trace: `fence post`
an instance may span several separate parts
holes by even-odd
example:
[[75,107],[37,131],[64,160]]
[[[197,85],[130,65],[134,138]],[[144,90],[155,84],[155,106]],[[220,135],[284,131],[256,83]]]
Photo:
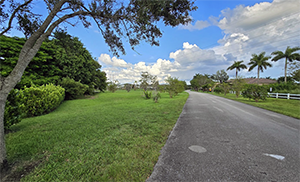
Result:
[[290,93],[287,94],[287,99],[290,99]]
[[276,98],[278,98],[278,93],[276,93]]

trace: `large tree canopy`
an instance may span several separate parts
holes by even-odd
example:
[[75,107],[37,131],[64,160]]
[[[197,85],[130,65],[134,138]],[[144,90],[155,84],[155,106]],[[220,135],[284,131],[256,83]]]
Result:
[[[8,94],[20,80],[27,66],[36,54],[44,41],[51,35],[52,31],[63,22],[67,21],[72,24],[69,20],[75,18],[81,22],[85,27],[89,27],[91,23],[90,19],[94,21],[100,30],[106,42],[114,54],[118,56],[118,52],[125,54],[125,50],[123,44],[123,38],[127,38],[130,45],[133,48],[142,41],[146,41],[152,45],[160,45],[157,39],[163,35],[155,23],[162,21],[165,25],[174,26],[181,24],[185,24],[191,21],[189,12],[196,9],[193,2],[186,0],[132,0],[122,2],[118,0],[93,0],[88,4],[82,0],[44,0],[47,7],[48,15],[39,17],[32,8],[33,0],[17,1],[10,1],[0,0],[0,19],[1,29],[0,36],[9,31],[17,20],[19,30],[23,31],[28,39],[27,39],[20,52],[18,60],[16,65],[12,71],[8,76],[4,77],[0,75],[0,164],[4,164],[6,160],[6,151],[5,149],[3,119],[5,104]],[[26,21],[31,22],[31,26],[26,26]]]
[[[54,39],[44,41],[36,55],[29,64],[25,70],[20,82],[14,87],[20,89],[25,86],[30,87],[32,83],[36,85],[40,85],[50,83],[57,84],[63,77],[67,77],[88,85],[92,88],[97,88],[103,91],[106,87],[106,74],[100,70],[101,66],[91,55],[82,44],[77,37],[73,37],[62,31],[54,33]],[[1,48],[0,57],[2,57],[0,70],[2,76],[7,76],[13,69],[17,62],[20,51],[26,40],[24,38],[0,36],[0,50]]]

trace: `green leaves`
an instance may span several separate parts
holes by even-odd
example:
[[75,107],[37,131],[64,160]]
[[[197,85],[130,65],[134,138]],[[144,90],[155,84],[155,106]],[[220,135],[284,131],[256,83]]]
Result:
[[[106,87],[106,74],[100,70],[101,66],[91,55],[88,50],[85,49],[83,44],[75,37],[73,37],[64,32],[59,34],[58,32],[57,39],[48,40],[43,43],[36,55],[25,70],[21,80],[17,85],[16,88],[21,89],[25,87],[25,86],[30,87],[32,82],[37,85],[41,85],[49,83],[57,84],[63,77],[69,77],[84,84],[90,85],[90,93],[93,93],[94,89],[99,89],[100,91],[104,91]],[[0,70],[1,72],[1,76],[8,76],[16,64],[23,44],[25,43],[25,39],[16,37],[12,38],[4,36],[0,36],[0,57],[2,57]]]
[[20,122],[22,118],[22,114],[23,112],[24,106],[21,102],[22,96],[22,92],[16,89],[13,89],[9,94],[6,102],[4,116],[4,129],[7,130],[13,125]]
[[18,102],[23,108],[24,106],[24,116],[37,116],[45,114],[50,112],[57,108],[61,103],[64,99],[65,95],[65,89],[59,86],[54,86],[53,84],[49,84],[47,85],[43,85],[38,87],[34,85],[33,85],[29,88],[24,87],[26,88],[25,89],[20,91],[20,94]]
[[260,100],[266,100],[268,93],[266,88],[265,87],[253,84],[249,84],[245,87],[247,88],[242,92],[243,97],[246,98],[252,99],[256,101],[257,103]]

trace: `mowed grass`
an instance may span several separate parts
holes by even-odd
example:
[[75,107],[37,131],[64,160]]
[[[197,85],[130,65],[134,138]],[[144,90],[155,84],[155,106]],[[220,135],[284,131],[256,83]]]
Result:
[[128,93],[125,91],[118,91],[115,93],[103,93],[99,94],[93,99],[82,99],[69,101],[65,101],[61,106],[52,113],[42,116],[24,119],[19,124],[12,126],[12,132],[6,135],[6,144],[8,155],[8,159],[10,163],[28,164],[37,161],[42,161],[38,166],[21,180],[24,181],[145,181],[150,175],[170,132],[175,124],[188,97],[188,93],[182,93],[172,99],[165,93],[161,95],[162,97],[157,104],[150,100],[145,100],[142,96],[142,91],[132,91]]
[[250,100],[246,98],[244,98],[240,95],[237,99],[235,94],[229,94],[229,93],[224,96],[224,94],[210,93],[211,94],[218,96],[224,97],[229,99],[234,100],[241,102],[258,107],[268,110],[283,114],[289,116],[300,119],[300,100],[294,100],[270,98],[266,98],[268,99],[264,101],[260,100],[257,102],[253,101],[255,100]]

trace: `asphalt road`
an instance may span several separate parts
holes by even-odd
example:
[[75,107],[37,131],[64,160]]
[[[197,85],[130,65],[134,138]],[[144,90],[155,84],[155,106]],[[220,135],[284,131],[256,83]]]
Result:
[[204,93],[189,92],[190,95],[176,124],[165,145],[161,151],[161,154],[152,174],[146,182],[155,181],[287,181],[291,182],[300,180],[299,171],[300,173],[300,120],[255,107],[234,101]]

